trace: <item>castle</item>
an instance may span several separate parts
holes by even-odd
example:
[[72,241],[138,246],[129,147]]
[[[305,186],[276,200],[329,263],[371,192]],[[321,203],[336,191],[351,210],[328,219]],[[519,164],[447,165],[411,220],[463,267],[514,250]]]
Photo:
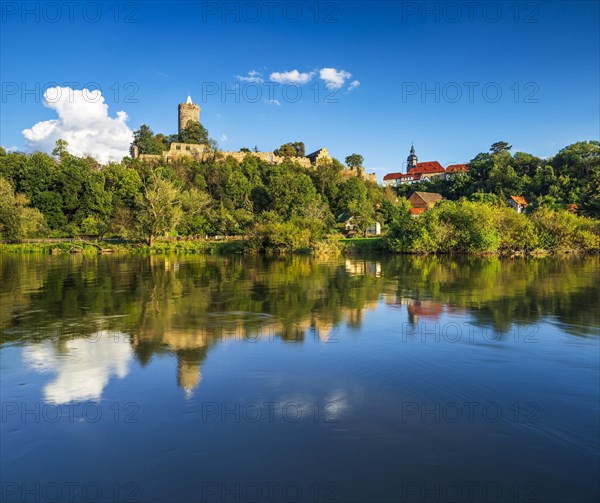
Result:
[[[160,154],[140,154],[137,147],[133,146],[133,157],[145,161],[162,161],[169,163],[187,157],[200,161],[204,161],[213,158],[214,154],[208,144],[197,144],[177,142],[172,142],[168,151],[164,151]],[[189,121],[200,123],[200,113],[201,109],[198,104],[193,103],[192,98],[188,95],[186,102],[178,104],[178,131],[180,138]],[[239,162],[243,161],[246,155],[253,155],[266,162],[278,165],[286,161],[285,157],[276,155],[272,152],[237,152],[221,151],[223,158],[230,156]],[[327,149],[323,147],[303,157],[297,157],[292,160],[304,167],[309,168],[317,165],[322,162],[327,162],[332,159]],[[359,176],[371,181],[376,182],[375,174],[366,174],[363,168],[347,168],[343,173],[345,177]]]

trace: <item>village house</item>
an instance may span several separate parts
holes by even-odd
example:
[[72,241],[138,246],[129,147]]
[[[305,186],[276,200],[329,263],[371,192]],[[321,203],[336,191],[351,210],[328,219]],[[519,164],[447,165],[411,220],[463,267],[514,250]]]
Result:
[[528,205],[528,203],[524,197],[518,196],[513,196],[511,195],[507,200],[507,204],[512,208],[518,213],[522,213]]
[[446,175],[445,176],[446,180],[451,179],[455,174],[460,173],[465,173],[469,172],[469,165],[467,164],[454,164],[447,166],[447,167],[445,171]]
[[[337,217],[337,222],[344,225],[343,226],[347,236],[352,236],[356,234],[356,227],[353,221],[354,217],[349,215],[349,213],[345,211]],[[381,223],[378,221],[374,221],[371,225],[365,232],[365,237],[370,236],[377,236],[381,235]]]
[[422,192],[417,191],[410,196],[408,200],[411,204],[410,214],[413,216],[418,216],[423,213],[429,209],[433,208],[437,203],[444,199],[442,195],[438,193],[434,193]]

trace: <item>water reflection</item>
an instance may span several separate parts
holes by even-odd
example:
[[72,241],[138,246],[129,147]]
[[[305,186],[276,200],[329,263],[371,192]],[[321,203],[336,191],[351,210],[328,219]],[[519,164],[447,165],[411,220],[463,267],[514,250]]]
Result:
[[132,352],[130,346],[118,342],[124,334],[104,332],[98,332],[91,337],[64,341],[57,344],[46,342],[26,346],[23,350],[23,357],[25,364],[39,372],[56,374],[55,379],[43,387],[43,395],[46,401],[55,404],[62,404],[78,401],[99,401],[105,387],[113,376],[121,379],[127,377],[129,361],[132,357]]
[[213,345],[230,342],[283,341],[293,343],[331,340],[340,326],[360,328],[367,313],[380,310],[392,327],[439,322],[447,317],[458,316],[474,325],[508,333],[515,324],[531,324],[543,320],[560,325],[561,330],[576,336],[597,336],[600,316],[600,266],[597,258],[517,260],[399,257],[322,261],[298,257],[278,260],[208,257],[0,257],[0,284],[2,344],[23,344],[25,363],[40,372],[53,372],[57,376],[43,388],[46,401],[58,403],[99,399],[111,378],[125,378],[132,357],[145,366],[156,356],[167,354],[177,356],[177,383],[190,398],[203,380],[201,367]]

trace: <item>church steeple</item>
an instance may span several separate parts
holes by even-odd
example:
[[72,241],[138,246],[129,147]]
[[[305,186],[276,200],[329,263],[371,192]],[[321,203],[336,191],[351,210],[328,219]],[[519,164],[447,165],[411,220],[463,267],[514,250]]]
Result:
[[407,170],[416,167],[418,162],[418,158],[415,152],[414,146],[415,145],[411,143],[411,147],[410,154],[407,158]]

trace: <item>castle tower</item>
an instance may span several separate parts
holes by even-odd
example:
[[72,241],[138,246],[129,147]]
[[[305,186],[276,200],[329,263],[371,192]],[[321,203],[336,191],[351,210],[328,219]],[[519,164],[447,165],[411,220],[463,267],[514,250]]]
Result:
[[417,166],[418,160],[418,158],[415,152],[414,145],[411,144],[411,147],[410,154],[407,158],[407,171]]
[[189,120],[190,121],[196,122],[200,123],[200,106],[192,102],[191,96],[188,95],[186,102],[179,104],[178,109],[178,131],[179,135],[181,135],[186,126]]

